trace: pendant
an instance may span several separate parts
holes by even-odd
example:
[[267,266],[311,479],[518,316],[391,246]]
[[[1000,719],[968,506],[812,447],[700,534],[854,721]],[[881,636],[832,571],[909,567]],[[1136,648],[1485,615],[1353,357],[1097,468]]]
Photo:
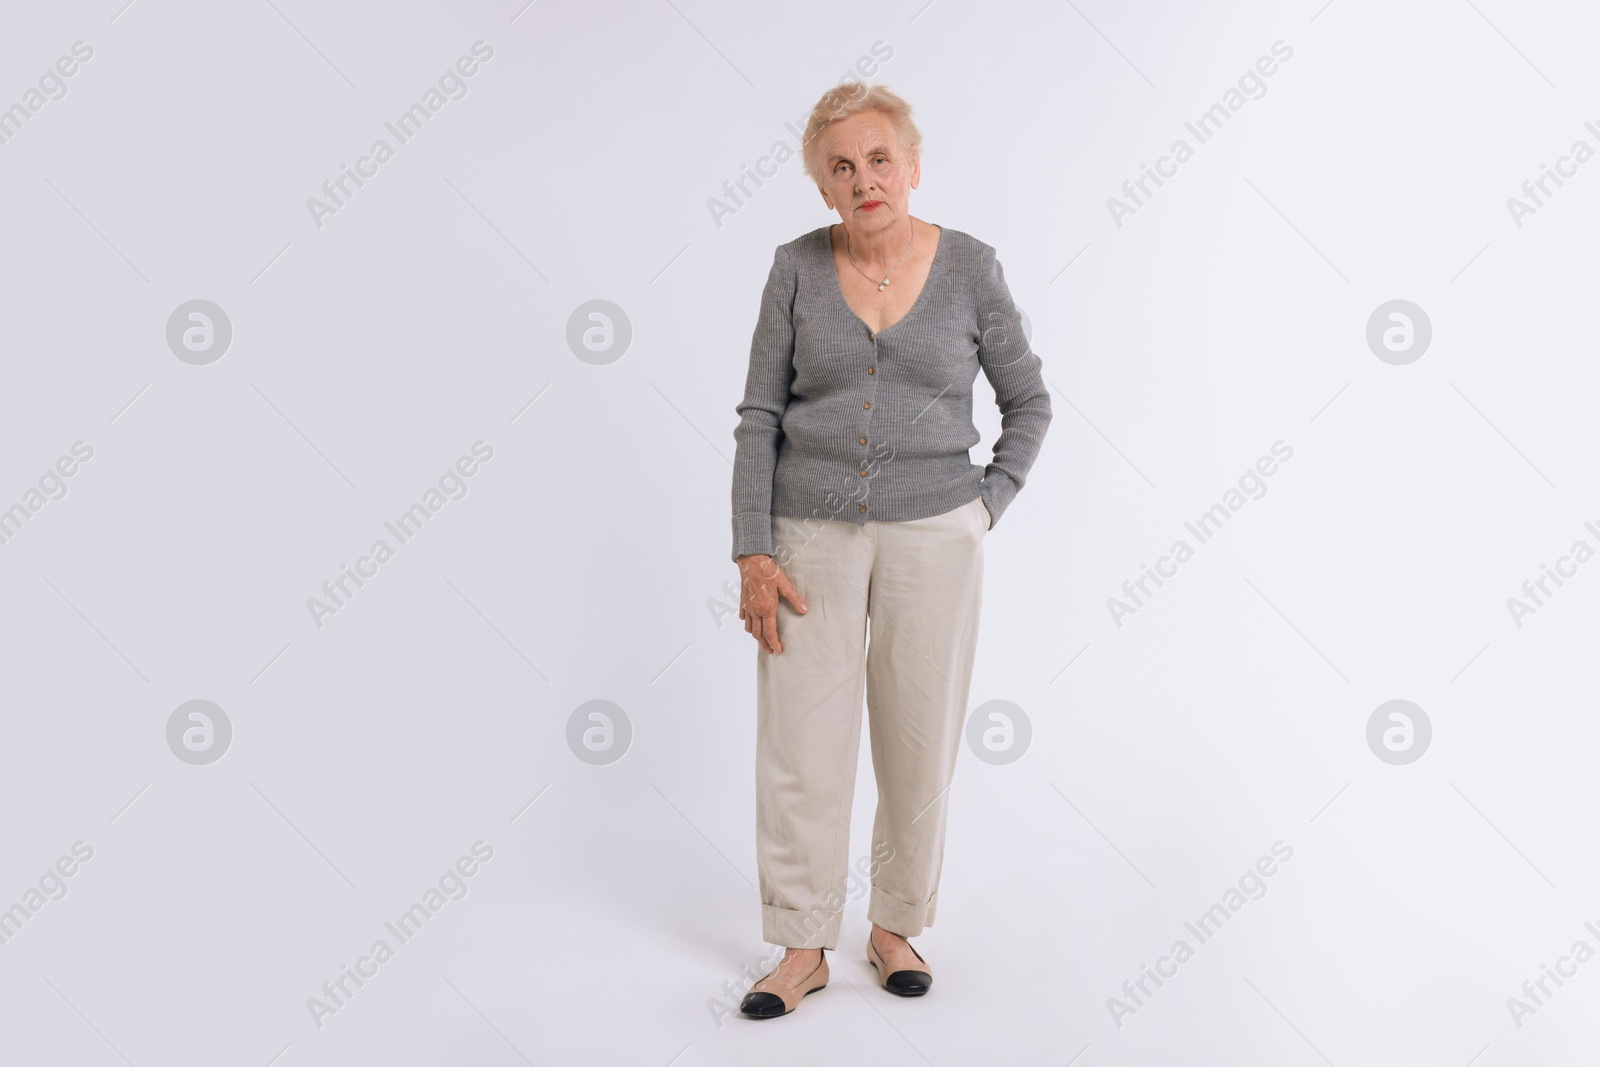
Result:
[[885,278],[883,282],[880,283],[878,287],[878,291],[883,291],[885,287],[890,284],[889,278]]

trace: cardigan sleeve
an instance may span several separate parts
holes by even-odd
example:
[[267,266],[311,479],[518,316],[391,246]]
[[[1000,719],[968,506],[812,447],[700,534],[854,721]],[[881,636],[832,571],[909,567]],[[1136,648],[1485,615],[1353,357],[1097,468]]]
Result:
[[1023,330],[1021,312],[1014,304],[994,248],[984,245],[979,258],[978,295],[981,334],[978,356],[983,371],[994,390],[1003,428],[994,445],[992,461],[988,464],[979,490],[992,518],[991,530],[1022,486],[1039,452],[1052,415],[1051,400],[1042,376],[1042,360],[1033,352]]
[[736,442],[732,490],[732,559],[755,553],[772,554],[771,505],[774,472],[783,435],[781,420],[789,402],[792,378],[795,331],[792,316],[798,272],[787,250],[779,245],[761,299],[757,324],[754,332],[743,400],[735,407],[741,419],[734,431]]

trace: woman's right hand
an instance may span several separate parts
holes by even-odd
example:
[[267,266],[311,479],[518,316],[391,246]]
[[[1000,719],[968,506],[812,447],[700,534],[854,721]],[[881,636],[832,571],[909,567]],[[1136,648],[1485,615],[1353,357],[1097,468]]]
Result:
[[778,637],[777,617],[780,598],[788,600],[792,609],[801,614],[808,610],[803,599],[770,555],[754,554],[739,557],[737,561],[741,575],[741,594],[739,614],[747,632],[753,635],[762,649],[778,655],[783,650]]

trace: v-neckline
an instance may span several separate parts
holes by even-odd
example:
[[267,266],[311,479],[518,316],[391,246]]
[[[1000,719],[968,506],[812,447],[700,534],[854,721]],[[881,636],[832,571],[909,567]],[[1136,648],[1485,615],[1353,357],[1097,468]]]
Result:
[[890,326],[874,331],[849,304],[843,293],[837,265],[832,252],[831,235],[832,225],[822,228],[823,244],[830,268],[830,275],[835,284],[834,290],[842,307],[875,338],[895,329],[912,318],[922,306],[928,290],[942,262],[946,227],[938,226],[938,238],[928,275],[912,306],[903,316]]

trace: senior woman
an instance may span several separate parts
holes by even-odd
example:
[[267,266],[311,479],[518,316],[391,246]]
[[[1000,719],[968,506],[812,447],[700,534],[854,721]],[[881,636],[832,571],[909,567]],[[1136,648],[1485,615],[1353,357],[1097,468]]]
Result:
[[[946,802],[963,728],[979,622],[985,536],[1024,484],[1052,416],[1050,400],[993,248],[960,231],[914,218],[908,199],[920,181],[920,136],[905,101],[881,85],[825,93],[808,120],[802,150],[805,170],[840,221],[779,246],[763,292],[737,430],[732,497],[733,557],[741,570],[741,619],[760,646],[757,670],[757,848],[764,941],[788,948],[777,967],[753,985],[740,1010],[756,1018],[784,1015],[829,979],[825,950],[837,947],[846,887],[850,820],[865,692],[878,797],[871,858],[856,865],[871,881],[867,954],[884,988],[902,996],[922,995],[931,988],[931,967],[908,942],[934,921],[947,815]],[[1003,426],[987,466],[972,464],[968,451],[982,439],[972,422],[973,383],[980,368],[995,392]]]

